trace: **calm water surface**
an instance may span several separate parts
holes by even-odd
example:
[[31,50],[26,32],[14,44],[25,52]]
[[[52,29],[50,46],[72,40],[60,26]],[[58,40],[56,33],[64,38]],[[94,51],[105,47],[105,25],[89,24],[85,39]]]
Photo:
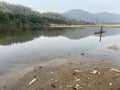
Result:
[[120,56],[120,50],[111,50],[107,48],[115,44],[115,45],[120,48],[120,28],[114,29],[108,28],[110,29],[104,29],[106,32],[102,34],[101,42],[100,39],[100,35],[95,35],[94,33],[99,31],[101,29],[97,28],[90,28],[80,29],[76,29],[70,28],[72,29],[59,29],[31,30],[11,31],[10,30],[0,31],[0,73],[4,73],[6,71],[12,69],[10,68],[18,67],[24,65],[28,65],[36,63],[43,61],[49,60],[55,58],[67,57],[71,56],[80,55],[80,57],[83,52],[84,54],[83,58],[84,57],[91,59],[100,60],[110,60],[114,62],[120,62],[119,60]]

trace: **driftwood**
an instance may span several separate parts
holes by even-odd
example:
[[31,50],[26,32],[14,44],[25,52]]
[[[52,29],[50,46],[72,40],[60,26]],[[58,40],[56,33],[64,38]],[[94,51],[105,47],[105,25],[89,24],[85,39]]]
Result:
[[120,73],[120,70],[116,69],[111,67],[109,70],[112,71],[119,73]]
[[28,85],[29,85],[33,84],[36,80],[36,78],[34,78],[34,79],[30,81]]

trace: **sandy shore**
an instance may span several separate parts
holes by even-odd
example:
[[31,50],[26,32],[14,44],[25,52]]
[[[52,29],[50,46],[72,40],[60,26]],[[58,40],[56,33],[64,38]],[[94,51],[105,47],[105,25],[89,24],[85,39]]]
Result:
[[120,67],[113,64],[113,63],[105,61],[88,60],[84,59],[84,60],[79,57],[75,58],[69,58],[69,60],[63,59],[57,59],[53,61],[49,61],[48,63],[40,64],[33,67],[34,69],[26,74],[22,77],[18,79],[17,83],[11,86],[12,87],[7,87],[7,85],[1,89],[4,90],[82,90],[80,89],[87,90],[120,90]]
[[107,24],[109,25],[105,24],[100,24],[96,25],[50,25],[50,27],[55,28],[98,28],[102,26],[104,27],[102,28],[120,28],[120,25],[116,24],[115,25],[111,25]]

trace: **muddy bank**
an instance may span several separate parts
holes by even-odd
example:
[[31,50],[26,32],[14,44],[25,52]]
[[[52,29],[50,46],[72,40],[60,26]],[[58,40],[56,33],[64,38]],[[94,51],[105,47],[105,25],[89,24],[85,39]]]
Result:
[[19,79],[16,84],[10,87],[7,87],[7,85],[2,89],[5,90],[81,90],[79,89],[88,90],[120,90],[120,67],[115,65],[112,64],[114,63],[103,61],[99,61],[87,60],[81,61],[80,58],[75,58],[77,59],[73,61],[73,57],[68,63],[67,60],[61,59],[57,59],[56,62],[53,61],[46,64],[42,64],[40,65],[34,66],[34,70],[33,70],[22,77],[20,78]]
[[19,79],[20,78],[27,74],[28,73],[34,70],[34,67],[35,69],[38,65],[47,66],[49,65],[54,66],[52,65],[56,66],[54,65],[60,65],[67,62],[67,59],[63,58],[64,59],[60,58],[56,58],[58,59],[52,59],[48,61],[49,60],[45,61],[40,61],[40,63],[36,63],[36,62],[29,64],[24,64],[20,66],[15,67],[4,73],[0,73],[0,80],[3,82],[0,82],[0,90],[4,90],[4,88],[5,88],[8,87],[6,88],[13,86]]

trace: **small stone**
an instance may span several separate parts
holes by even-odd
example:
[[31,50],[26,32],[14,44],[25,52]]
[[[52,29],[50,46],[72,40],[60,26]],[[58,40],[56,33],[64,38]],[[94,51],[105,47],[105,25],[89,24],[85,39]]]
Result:
[[98,72],[98,76],[99,75],[102,73]]
[[91,71],[93,72],[89,72],[95,75],[98,74],[98,71],[96,70]]
[[80,79],[76,79],[76,82],[80,81]]
[[76,87],[73,87],[74,90],[78,90],[80,88]]
[[84,54],[85,53],[81,53],[82,57]]
[[76,76],[75,79],[76,82],[80,81],[80,78],[79,80]]
[[62,87],[59,87],[59,89],[62,89]]
[[53,81],[55,79],[51,78],[50,80]]
[[34,71],[35,72],[36,72],[35,68]]
[[50,85],[54,88],[55,88],[57,87],[53,84]]
[[6,86],[2,87],[6,89],[8,87]]
[[109,83],[109,86],[112,86],[112,83]]
[[117,90],[120,90],[120,88],[117,88]]
[[73,70],[73,75],[77,75],[75,74],[82,72],[79,70]]
[[77,84],[74,86],[78,87],[81,85]]
[[76,84],[75,87],[73,87],[74,90],[78,90],[80,85],[78,84]]
[[88,80],[90,79],[89,77]]
[[75,70],[72,72],[78,73],[82,71],[79,70]]
[[44,68],[41,66],[39,66],[39,69]]
[[76,75],[75,71],[74,73],[73,71],[73,75]]
[[88,85],[89,88],[91,85]]
[[55,73],[51,72],[49,73],[52,75]]
[[37,76],[34,76],[34,78],[37,78]]

